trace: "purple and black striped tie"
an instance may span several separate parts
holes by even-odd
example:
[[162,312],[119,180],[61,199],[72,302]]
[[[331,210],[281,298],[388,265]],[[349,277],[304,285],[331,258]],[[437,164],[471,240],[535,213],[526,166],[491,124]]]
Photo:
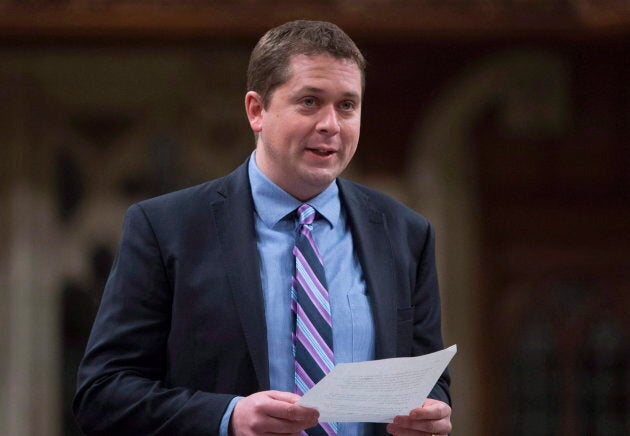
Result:
[[[293,339],[295,362],[295,393],[302,395],[310,389],[334,367],[332,324],[327,285],[322,259],[313,239],[312,232],[312,226],[316,212],[309,204],[304,204],[297,209],[300,227],[293,252],[296,262],[295,273],[292,282],[292,308],[295,320],[295,331]],[[307,429],[305,434],[312,435],[337,435],[337,423],[319,423],[317,426]]]

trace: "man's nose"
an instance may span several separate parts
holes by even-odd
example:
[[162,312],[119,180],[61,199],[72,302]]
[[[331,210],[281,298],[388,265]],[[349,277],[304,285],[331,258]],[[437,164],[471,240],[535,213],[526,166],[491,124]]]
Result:
[[320,117],[316,127],[318,132],[323,134],[332,135],[339,133],[340,129],[339,116],[334,106],[332,105],[327,105],[320,110]]

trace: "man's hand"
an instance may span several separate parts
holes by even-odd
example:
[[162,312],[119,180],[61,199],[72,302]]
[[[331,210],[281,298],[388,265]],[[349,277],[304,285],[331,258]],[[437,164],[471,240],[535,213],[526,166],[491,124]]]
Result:
[[448,435],[452,429],[451,420],[451,408],[446,403],[432,399],[427,399],[422,406],[412,410],[407,416],[396,416],[393,423],[387,425],[387,430],[390,434],[397,435],[406,435],[437,436]]
[[319,414],[315,409],[303,407],[295,404],[301,397],[292,393],[277,391],[266,391],[253,394],[238,401],[233,412],[230,423],[230,435],[262,435],[271,433],[276,434],[297,435],[303,430],[317,424]]

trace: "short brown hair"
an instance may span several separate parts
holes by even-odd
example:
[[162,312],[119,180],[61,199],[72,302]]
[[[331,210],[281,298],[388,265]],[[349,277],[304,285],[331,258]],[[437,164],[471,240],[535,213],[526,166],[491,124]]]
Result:
[[356,63],[361,73],[362,90],[365,86],[365,71],[366,61],[357,46],[347,34],[335,24],[321,21],[296,20],[281,25],[270,30],[263,35],[256,45],[251,54],[247,74],[247,86],[249,91],[254,91],[261,95],[264,107],[267,107],[274,89],[289,80],[289,66],[291,56],[303,54],[308,55],[329,54],[338,59],[347,59]]

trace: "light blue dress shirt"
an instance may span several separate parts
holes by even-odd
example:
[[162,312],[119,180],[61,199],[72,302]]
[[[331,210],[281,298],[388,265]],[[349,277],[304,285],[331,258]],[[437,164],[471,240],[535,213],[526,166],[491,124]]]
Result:
[[[298,226],[295,211],[302,203],[276,185],[260,171],[255,162],[255,151],[249,162],[249,175],[255,209],[255,223],[266,318],[270,384],[272,390],[294,392],[294,359],[292,349],[291,279],[294,272],[294,259],[292,251],[297,236]],[[328,286],[332,318],[334,355],[335,363],[357,362],[374,359],[374,325],[362,269],[353,243],[351,231],[346,215],[341,205],[337,183],[333,182],[327,189],[308,202],[318,213],[313,226],[313,236],[323,258]],[[360,423],[339,423],[339,435],[365,435],[365,425]],[[229,406],[221,426],[222,434],[226,429],[237,398]]]

